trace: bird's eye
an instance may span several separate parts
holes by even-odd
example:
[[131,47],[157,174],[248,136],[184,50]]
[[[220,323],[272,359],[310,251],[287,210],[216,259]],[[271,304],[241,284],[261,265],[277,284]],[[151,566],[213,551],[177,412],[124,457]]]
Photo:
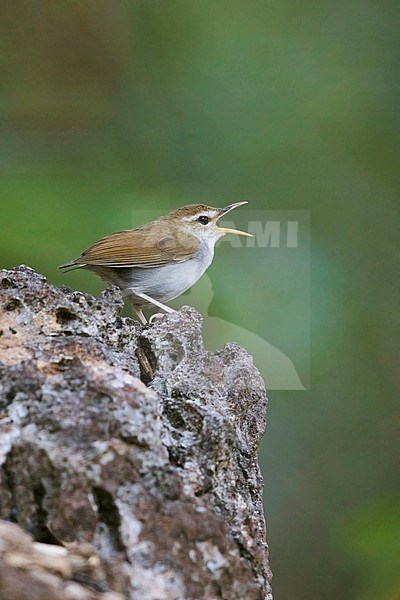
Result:
[[198,220],[202,225],[206,225],[208,224],[210,220],[208,216],[204,215],[200,215],[202,216],[199,216]]

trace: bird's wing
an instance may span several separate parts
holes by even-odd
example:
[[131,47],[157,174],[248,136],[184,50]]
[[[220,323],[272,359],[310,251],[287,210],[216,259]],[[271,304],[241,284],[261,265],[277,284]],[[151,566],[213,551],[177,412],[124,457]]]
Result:
[[150,268],[164,265],[174,261],[181,262],[192,258],[199,246],[199,241],[195,236],[168,232],[160,239],[159,235],[155,235],[145,226],[137,229],[118,232],[101,239],[85,250],[81,256],[72,263],[77,264],[110,267],[127,267]]

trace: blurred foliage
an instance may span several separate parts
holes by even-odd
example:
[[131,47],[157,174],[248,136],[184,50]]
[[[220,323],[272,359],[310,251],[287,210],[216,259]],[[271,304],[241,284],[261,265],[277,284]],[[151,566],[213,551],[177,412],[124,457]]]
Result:
[[[396,471],[393,453],[399,373],[395,357],[398,343],[398,268],[398,186],[398,6],[393,2],[284,2],[214,2],[99,0],[61,2],[17,0],[1,6],[0,33],[1,88],[0,187],[2,225],[1,264],[7,268],[23,262],[46,274],[51,282],[97,293],[103,288],[101,282],[88,273],[59,274],[55,266],[73,257],[101,235],[137,225],[143,209],[159,214],[183,204],[202,201],[216,205],[248,198],[253,210],[311,210],[311,384],[307,392],[271,392],[268,430],[260,453],[266,480],[266,503],[275,594],[279,600],[327,599],[394,600],[396,575],[391,534]],[[290,299],[297,269],[290,257],[266,275],[247,249],[241,254],[222,244],[210,272],[214,291],[210,312],[253,332],[268,332],[301,370],[307,359],[294,334],[296,305]]]
[[378,597],[384,597],[388,600],[398,600],[400,587],[400,539],[399,534],[400,506],[397,498],[388,499],[357,510],[353,516],[348,518],[339,529],[338,542],[348,555],[351,565],[356,557],[360,581],[364,580],[364,589],[361,585],[360,600],[373,600]]

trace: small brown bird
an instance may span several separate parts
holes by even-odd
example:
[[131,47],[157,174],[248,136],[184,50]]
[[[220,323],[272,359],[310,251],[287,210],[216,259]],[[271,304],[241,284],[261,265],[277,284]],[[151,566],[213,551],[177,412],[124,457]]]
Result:
[[142,310],[143,305],[152,304],[170,313],[175,311],[163,303],[177,297],[191,287],[201,276],[210,265],[213,259],[215,242],[221,237],[229,233],[248,236],[252,235],[238,230],[216,226],[218,219],[232,210],[248,202],[238,202],[222,208],[214,208],[201,204],[183,206],[153,221],[135,229],[117,232],[101,239],[84,251],[81,256],[58,267],[67,270],[81,268],[93,271],[109,284],[118,286],[124,295],[131,300],[135,313],[143,324],[147,322]]

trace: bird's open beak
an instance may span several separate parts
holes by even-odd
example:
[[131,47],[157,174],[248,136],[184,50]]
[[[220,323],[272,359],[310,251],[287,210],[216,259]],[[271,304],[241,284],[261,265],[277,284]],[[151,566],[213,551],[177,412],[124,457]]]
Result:
[[[233,203],[221,209],[219,214],[216,219],[219,220],[223,216],[234,209],[240,206],[244,205],[248,203],[246,200],[241,202]],[[252,234],[242,231],[228,228],[218,227],[218,230],[226,234],[230,233],[249,237],[253,237]]]

